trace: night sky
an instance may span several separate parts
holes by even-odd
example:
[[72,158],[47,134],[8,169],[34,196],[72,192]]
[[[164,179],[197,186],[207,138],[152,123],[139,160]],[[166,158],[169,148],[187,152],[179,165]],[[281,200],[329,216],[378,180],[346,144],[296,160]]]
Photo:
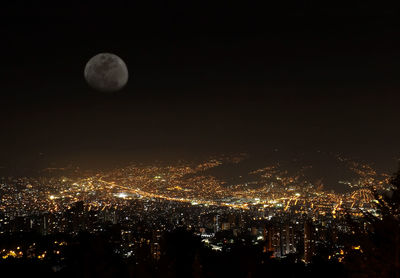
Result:
[[[362,158],[384,167],[395,167],[395,157],[400,157],[400,32],[394,21],[400,8],[382,2],[358,1],[350,5],[343,1],[284,1],[266,6],[242,2],[236,5],[228,1],[150,1],[82,1],[78,4],[65,1],[41,2],[3,1],[0,10],[1,25],[0,102],[0,166],[8,168],[24,168],[45,167],[49,162],[63,165],[73,161],[87,165],[139,159],[177,158],[229,152],[262,152],[278,148],[283,151],[311,152],[321,149]],[[110,94],[96,92],[85,83],[83,72],[86,62],[98,52],[113,52],[125,60],[130,72],[130,81],[122,91]]]

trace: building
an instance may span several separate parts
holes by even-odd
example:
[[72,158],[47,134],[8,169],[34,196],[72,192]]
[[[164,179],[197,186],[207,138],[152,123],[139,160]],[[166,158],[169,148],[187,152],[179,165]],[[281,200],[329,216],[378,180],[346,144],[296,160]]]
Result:
[[314,227],[311,221],[307,220],[306,220],[304,224],[304,261],[307,263],[311,262],[312,257],[314,256],[315,248],[315,238]]

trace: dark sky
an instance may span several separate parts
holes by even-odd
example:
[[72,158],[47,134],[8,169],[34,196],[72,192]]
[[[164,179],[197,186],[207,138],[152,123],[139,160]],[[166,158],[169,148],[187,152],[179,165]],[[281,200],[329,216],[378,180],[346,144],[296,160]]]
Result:
[[[277,4],[262,5],[230,1],[83,1],[75,4],[71,1],[28,1],[9,1],[0,4],[2,58],[0,65],[0,122],[2,129],[0,140],[0,166],[29,168],[55,161],[59,165],[73,161],[89,164],[101,161],[107,163],[138,158],[186,157],[223,152],[260,152],[277,148],[290,151],[310,152],[319,149],[360,157],[387,167],[394,165],[394,157],[400,156],[400,80],[400,32],[395,23],[400,7],[381,1],[355,1],[351,5],[346,1],[281,1]],[[124,59],[130,71],[130,81],[122,91],[114,94],[97,93],[87,86],[83,77],[83,69],[88,59],[100,52],[113,52]]]

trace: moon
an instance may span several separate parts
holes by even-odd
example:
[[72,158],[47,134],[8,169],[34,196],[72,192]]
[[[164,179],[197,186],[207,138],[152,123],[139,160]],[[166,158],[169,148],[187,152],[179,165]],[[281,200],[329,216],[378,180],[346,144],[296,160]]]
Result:
[[87,82],[92,88],[101,92],[115,92],[120,90],[127,84],[129,75],[127,67],[125,63],[121,58],[114,54],[110,53],[100,53],[91,58],[86,64],[84,72],[84,76]]

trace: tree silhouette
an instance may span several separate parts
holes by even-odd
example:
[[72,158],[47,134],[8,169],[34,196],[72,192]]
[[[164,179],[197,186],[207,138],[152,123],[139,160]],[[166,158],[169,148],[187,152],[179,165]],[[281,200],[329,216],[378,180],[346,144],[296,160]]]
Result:
[[355,277],[359,278],[368,277],[400,277],[400,264],[399,260],[400,244],[400,168],[391,180],[389,190],[381,192],[374,191],[376,207],[376,214],[365,213],[365,222],[357,225],[353,225],[353,234],[350,239],[346,249],[347,255],[345,261],[350,277]]

